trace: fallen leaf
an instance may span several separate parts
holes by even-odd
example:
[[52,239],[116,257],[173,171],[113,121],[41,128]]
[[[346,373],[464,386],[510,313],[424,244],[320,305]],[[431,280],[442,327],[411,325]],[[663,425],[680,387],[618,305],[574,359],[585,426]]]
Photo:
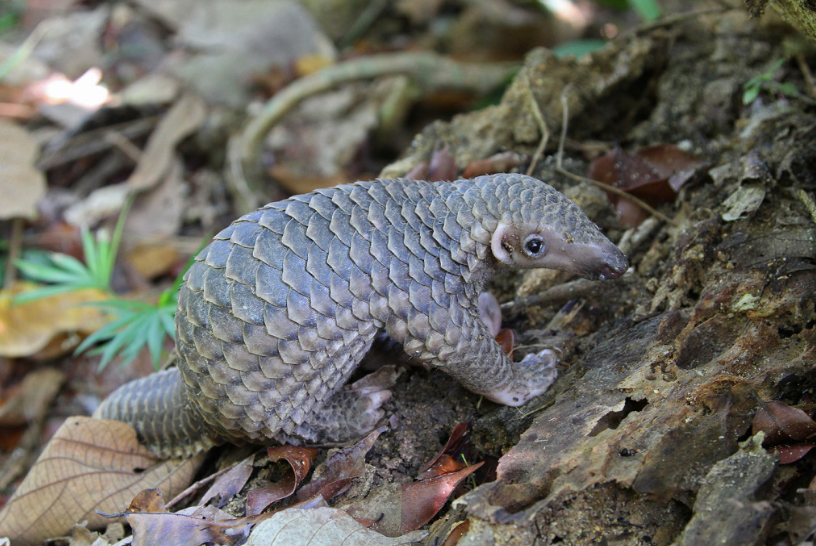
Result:
[[180,261],[180,256],[176,246],[169,241],[156,241],[154,242],[142,242],[138,243],[126,253],[126,257],[127,263],[131,266],[142,276],[147,279],[152,279],[170,272]]
[[173,163],[173,154],[176,147],[180,142],[203,124],[207,111],[203,101],[194,95],[188,93],[181,98],[164,116],[150,137],[136,167],[127,182],[130,189],[135,190],[144,190],[154,187],[170,169]]
[[505,353],[512,361],[513,355],[513,351],[515,340],[515,336],[513,330],[509,329],[501,329],[495,337],[500,346]]
[[404,534],[417,529],[432,519],[444,505],[457,486],[466,478],[481,467],[484,463],[480,462],[456,472],[441,475],[433,478],[403,485],[402,498],[402,523],[400,529],[400,533]]
[[[590,166],[589,178],[619,188],[627,192],[653,206],[673,201],[681,185],[689,179],[690,173],[704,164],[697,157],[672,145],[661,144],[655,146],[642,148],[632,153],[623,151],[618,145],[608,153],[594,160]],[[616,205],[621,223],[631,227],[637,225],[649,215],[629,200],[608,192],[609,199]]]
[[15,357],[53,357],[70,351],[79,343],[79,337],[68,344],[66,339],[73,334],[88,334],[101,328],[107,323],[104,313],[97,307],[84,305],[91,302],[108,300],[110,296],[105,292],[95,289],[84,289],[65,293],[21,304],[15,304],[14,296],[39,285],[21,282],[10,289],[0,291],[0,356]]
[[467,533],[470,527],[470,520],[465,520],[456,525],[450,532],[447,537],[443,545],[444,546],[456,546],[459,542],[462,537]]
[[765,439],[762,445],[769,446],[806,440],[816,434],[816,423],[804,411],[790,406],[780,401],[767,401],[757,412],[752,423],[752,433],[755,434],[761,430],[765,433]]
[[124,516],[133,529],[133,544],[137,546],[151,546],[155,544],[161,544],[173,546],[198,546],[204,543],[214,543],[224,545],[229,545],[244,537],[248,536],[251,526],[268,518],[272,514],[252,517],[236,518],[214,506],[194,506],[172,513],[166,511],[164,502],[160,490],[154,488],[145,490],[136,495],[125,512],[105,515],[110,518]]
[[248,480],[252,472],[254,460],[254,454],[235,464],[229,471],[218,477],[208,491],[205,493],[200,502],[203,505],[216,496],[220,497],[218,508],[222,507],[237,494],[240,492]]
[[7,398],[0,409],[0,426],[19,426],[41,420],[46,416],[47,409],[56,396],[65,380],[65,373],[55,368],[45,368],[27,373],[20,386],[11,397]]
[[[454,460],[459,459],[461,455],[466,453],[470,445],[469,427],[469,423],[460,423],[455,426],[442,450],[420,469],[418,475],[418,479],[426,479],[440,474],[444,472],[429,472],[436,466],[438,461],[443,455],[447,455]],[[458,471],[461,467],[451,469],[450,471]]]
[[141,193],[135,200],[132,208],[126,220],[125,229],[134,239],[141,240],[175,236],[180,230],[186,210],[187,203],[185,199],[186,187],[183,164],[180,158],[173,156],[168,171],[161,176],[160,181],[149,191]]
[[789,464],[798,461],[808,453],[814,446],[814,444],[799,444],[797,445],[783,445],[775,446],[774,451],[779,454],[779,464]]
[[285,445],[269,448],[267,452],[269,458],[273,463],[285,459],[290,465],[290,469],[281,480],[262,488],[254,489],[248,492],[246,503],[246,515],[253,515],[260,514],[266,507],[279,500],[291,496],[308,473],[318,452],[317,449]]
[[394,546],[419,542],[429,533],[425,531],[417,531],[397,537],[390,538],[365,527],[344,511],[333,508],[324,508],[304,509],[292,508],[277,513],[267,520],[259,524],[252,533],[245,546]]
[[61,426],[0,514],[0,536],[8,536],[18,545],[41,544],[45,539],[66,534],[76,522],[87,520],[89,528],[102,528],[108,521],[95,511],[118,512],[139,492],[146,488],[157,487],[167,495],[174,496],[187,486],[203,459],[203,454],[186,460],[173,459],[161,461],[138,442],[135,430],[123,422],[96,419],[85,417],[71,417]]
[[471,162],[465,168],[462,175],[463,178],[473,178],[477,176],[509,172],[513,169],[528,161],[528,156],[508,151],[495,154],[488,158]]
[[221,545],[231,545],[242,535],[230,533],[236,528],[245,528],[247,524],[242,522],[235,525],[219,523],[188,515],[173,513],[128,513],[125,517],[133,530],[133,546],[151,546],[159,544],[171,546],[198,546],[205,543],[215,543]]
[[[331,484],[363,475],[365,468],[365,456],[371,448],[378,437],[386,429],[382,427],[373,431],[352,447],[330,452],[325,462],[315,470],[311,482],[298,491],[297,500],[303,501],[318,494],[323,494],[325,488]],[[332,498],[327,493],[323,498]]]
[[3,197],[0,201],[0,219],[8,219],[16,217],[34,218],[38,215],[37,204],[46,194],[46,185],[43,173],[34,167],[34,161],[39,153],[39,147],[33,137],[23,128],[11,122],[0,119],[0,170],[3,174],[0,178],[0,187]]

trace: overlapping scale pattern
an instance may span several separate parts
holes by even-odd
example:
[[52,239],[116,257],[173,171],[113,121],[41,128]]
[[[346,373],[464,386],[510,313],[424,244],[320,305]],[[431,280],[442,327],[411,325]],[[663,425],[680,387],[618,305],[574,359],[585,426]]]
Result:
[[[195,260],[181,289],[176,320],[181,388],[166,387],[178,375],[171,371],[132,391],[144,410],[124,409],[121,392],[107,415],[166,430],[168,438],[190,435],[212,438],[205,442],[319,440],[321,427],[329,426],[320,410],[345,383],[379,331],[384,330],[412,356],[448,371],[473,391],[483,392],[509,381],[511,364],[478,318],[477,297],[496,266],[489,251],[490,236],[500,221],[525,221],[545,215],[552,226],[570,226],[576,237],[603,237],[595,227],[581,231],[589,220],[569,201],[545,183],[520,175],[495,175],[447,183],[395,180],[361,182],[317,191],[271,204],[243,217],[217,235]],[[168,391],[174,392],[175,411],[159,404]],[[145,388],[155,390],[155,404]],[[144,421],[162,422],[160,428]],[[157,434],[141,434],[149,440]]]

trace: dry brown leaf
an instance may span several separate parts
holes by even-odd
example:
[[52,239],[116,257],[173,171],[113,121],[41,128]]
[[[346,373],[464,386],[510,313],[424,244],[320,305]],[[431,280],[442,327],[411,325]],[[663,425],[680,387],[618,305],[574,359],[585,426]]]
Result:
[[174,266],[180,262],[180,256],[176,246],[171,241],[156,241],[154,242],[140,242],[127,252],[126,257],[127,263],[146,279],[152,279],[170,272]]
[[251,455],[236,464],[230,469],[222,475],[217,478],[213,484],[201,499],[200,504],[207,504],[209,500],[219,496],[218,508],[222,507],[237,494],[239,493],[246,483],[252,472],[255,455]]
[[120,512],[137,493],[147,488],[158,487],[165,495],[174,496],[186,487],[203,459],[203,454],[186,460],[173,459],[162,461],[138,443],[135,430],[125,423],[84,417],[70,417],[58,430],[26,477],[0,514],[0,536],[9,536],[16,546],[39,544],[45,539],[66,534],[76,522],[87,520],[89,528],[102,528],[108,523],[108,519],[96,514],[96,510],[111,513]]
[[363,526],[344,511],[332,508],[299,509],[293,508],[278,512],[255,528],[246,544],[248,546],[392,546],[419,542],[427,535],[427,531],[416,531],[399,537],[389,538]]
[[273,463],[284,459],[289,463],[291,468],[282,479],[265,487],[254,489],[248,492],[246,503],[246,512],[248,516],[260,514],[269,505],[281,499],[291,496],[308,473],[314,460],[318,453],[318,449],[285,445],[267,449],[268,457]]
[[124,515],[133,530],[133,545],[138,546],[151,546],[157,544],[169,546],[198,546],[204,543],[214,543],[229,546],[240,538],[248,536],[250,527],[268,518],[271,514],[251,517],[237,518],[213,506],[193,506],[175,513],[167,513],[161,493],[158,489],[147,489],[139,493],[132,501],[126,512],[114,515]]
[[88,334],[101,328],[107,323],[104,313],[98,307],[83,305],[89,302],[108,300],[110,296],[104,292],[96,289],[83,289],[53,296],[22,304],[15,304],[13,300],[15,295],[37,286],[31,283],[18,283],[11,289],[0,291],[0,356],[15,357],[26,357],[35,355],[39,357],[51,357],[68,352],[79,342],[78,338],[71,343],[66,343],[68,336],[76,333]]
[[156,185],[172,166],[173,154],[178,143],[190,134],[204,122],[206,115],[206,107],[200,99],[192,94],[186,94],[165,115],[149,139],[145,149],[134,172],[128,180],[127,184],[131,190],[143,190],[151,188]]
[[816,422],[802,410],[788,405],[783,402],[774,400],[766,402],[757,412],[752,423],[752,433],[755,434],[761,430],[765,432],[765,439],[763,445],[770,446],[806,440],[816,435]]
[[46,193],[46,185],[43,173],[32,165],[39,152],[37,143],[26,130],[11,122],[0,119],[0,171],[2,175],[0,179],[0,191],[3,197],[0,201],[0,219],[7,219],[15,217],[24,217],[33,218],[37,216],[37,203]]
[[456,472],[445,474],[426,480],[405,484],[402,489],[402,521],[400,533],[407,533],[417,529],[432,519],[444,505],[449,497],[460,483],[485,463],[481,462]]
[[[434,469],[439,467],[438,462],[443,455],[447,455],[450,459],[457,460],[463,455],[468,455],[470,444],[469,423],[464,422],[456,425],[452,431],[444,447],[419,470],[417,480],[427,479],[446,472],[439,472]],[[462,467],[458,467],[448,471],[449,472],[458,470]],[[449,461],[440,466],[449,466]]]
[[19,426],[41,420],[45,417],[48,407],[59,391],[65,379],[65,373],[55,368],[45,368],[27,373],[19,388],[0,408],[0,426]]
[[[365,456],[371,448],[378,437],[386,429],[382,427],[373,431],[355,445],[351,447],[334,451],[328,455],[325,462],[316,469],[310,483],[299,490],[297,496],[298,501],[302,501],[323,492],[324,488],[337,482],[361,476],[365,470]],[[372,374],[358,381],[359,383],[376,374]],[[335,495],[337,491],[332,490]]]

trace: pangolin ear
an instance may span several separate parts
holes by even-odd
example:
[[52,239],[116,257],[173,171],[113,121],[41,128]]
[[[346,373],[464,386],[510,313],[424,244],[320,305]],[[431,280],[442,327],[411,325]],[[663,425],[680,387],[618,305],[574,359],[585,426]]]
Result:
[[513,246],[512,239],[514,236],[514,230],[509,226],[500,222],[491,236],[491,250],[496,260],[507,265],[513,265],[513,261],[512,250]]

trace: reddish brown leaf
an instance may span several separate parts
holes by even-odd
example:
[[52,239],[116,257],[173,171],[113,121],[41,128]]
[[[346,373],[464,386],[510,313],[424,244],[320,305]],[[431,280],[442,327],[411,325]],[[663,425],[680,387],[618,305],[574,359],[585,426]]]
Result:
[[292,495],[308,473],[318,452],[316,449],[285,445],[269,448],[267,452],[269,458],[273,463],[285,459],[290,465],[290,469],[281,480],[264,487],[254,489],[248,492],[246,504],[246,515],[254,515],[259,514],[272,503]]
[[780,401],[768,401],[757,412],[752,423],[752,431],[754,435],[761,430],[765,433],[764,445],[768,446],[801,441],[809,438],[816,434],[816,423],[804,411],[790,406]]
[[11,537],[15,545],[40,544],[47,538],[66,534],[75,522],[88,520],[88,528],[100,528],[108,522],[95,511],[119,512],[142,490],[156,486],[166,494],[174,496],[186,487],[203,459],[203,454],[184,461],[176,460],[160,461],[137,441],[135,430],[125,423],[84,417],[70,417],[58,430],[0,515],[0,536]]
[[230,470],[218,477],[210,488],[204,495],[200,501],[202,505],[206,504],[217,495],[220,499],[218,505],[219,508],[223,506],[237,494],[241,491],[252,473],[254,458],[253,454],[233,466]]
[[469,446],[470,439],[469,436],[469,423],[460,423],[455,426],[442,450],[420,469],[418,474],[417,479],[424,479],[432,477],[424,474],[433,468],[441,457],[446,454],[455,460],[460,458]]
[[449,146],[446,144],[440,149],[435,150],[431,158],[427,175],[427,181],[435,181],[455,180],[457,171],[454,157],[450,150]]
[[[589,177],[600,182],[622,189],[653,206],[673,201],[677,191],[695,169],[703,164],[696,156],[671,145],[662,144],[641,149],[633,153],[625,152],[617,146],[607,154],[594,160],[590,166]],[[647,215],[643,210],[624,198],[608,192],[609,199],[616,205],[621,223],[630,226],[638,225]]]
[[508,151],[496,154],[486,159],[474,161],[468,164],[463,171],[463,178],[473,178],[477,176],[508,172],[527,161],[527,157],[517,153]]
[[456,546],[461,538],[466,534],[469,529],[470,525],[470,520],[465,520],[452,529],[444,543],[443,546]]
[[465,463],[454,459],[454,458],[447,454],[442,454],[435,460],[434,464],[418,477],[421,480],[426,480],[445,474],[447,474],[458,471],[467,466]]
[[155,513],[166,512],[165,504],[160,491],[155,488],[143,490],[134,497],[127,510],[129,512],[153,512]]
[[798,461],[808,453],[816,444],[799,444],[797,445],[780,445],[775,447],[773,450],[779,454],[779,464],[789,464]]
[[[386,428],[382,427],[373,431],[355,445],[349,448],[338,450],[330,454],[323,465],[316,470],[310,483],[302,488],[297,495],[298,501],[302,501],[323,492],[324,488],[335,482],[361,476],[365,468],[365,456],[371,448],[378,437]],[[334,487],[325,491],[333,491],[338,488]]]
[[484,464],[480,463],[456,472],[440,476],[427,480],[405,484],[403,488],[402,521],[400,533],[404,534],[417,529],[432,519],[444,505],[450,495],[461,482]]
[[508,356],[512,361],[513,355],[513,351],[515,340],[514,332],[510,329],[505,328],[499,331],[495,338],[504,352],[505,352]]

